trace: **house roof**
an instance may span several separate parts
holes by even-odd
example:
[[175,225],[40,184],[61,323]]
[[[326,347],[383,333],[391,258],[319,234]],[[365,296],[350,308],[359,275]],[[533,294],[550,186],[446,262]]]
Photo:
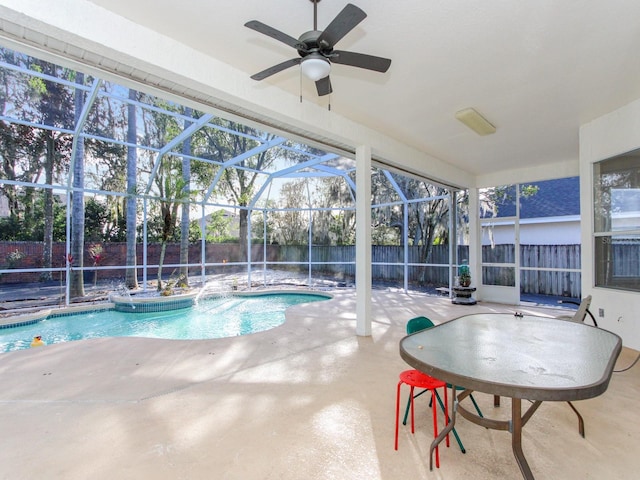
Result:
[[[537,187],[537,191],[530,195],[520,197],[520,218],[524,219],[580,215],[580,200],[579,177],[570,177],[526,184]],[[508,200],[497,205],[497,209],[500,217],[515,216],[516,212],[514,203],[511,197]]]

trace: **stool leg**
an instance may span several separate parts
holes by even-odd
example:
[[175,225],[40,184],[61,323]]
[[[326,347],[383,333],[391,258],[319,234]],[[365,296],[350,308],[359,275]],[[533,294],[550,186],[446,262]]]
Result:
[[395,450],[398,450],[398,444],[399,424],[399,418],[400,398],[400,394],[401,386],[403,382],[401,381],[400,381],[397,386],[396,403],[396,413],[395,436]]
[[[435,439],[438,435],[437,412],[437,408],[432,408],[433,423],[434,437]],[[439,446],[436,446],[435,450],[436,458],[436,468],[439,468]],[[435,395],[436,389],[434,388],[431,393],[432,393],[432,402],[435,407]]]
[[482,413],[475,399],[471,393],[469,396],[480,418],[484,418]]
[[[452,431],[462,453],[466,453],[466,451],[456,430],[455,427],[452,430]],[[439,396],[439,395],[436,394],[436,399],[437,399],[441,409],[444,413],[445,407],[442,401]],[[447,418],[448,421],[450,421],[450,418]],[[455,397],[454,400],[455,402]]]
[[[447,426],[449,422],[448,407],[448,388],[445,386],[443,389],[445,398],[444,402],[445,406],[445,426]],[[449,447],[450,443],[449,434],[447,434],[446,437],[446,446]]]
[[406,408],[403,420],[403,425],[406,425],[409,413],[411,399],[408,399],[407,402]]
[[[405,413],[403,419],[403,425],[406,425],[409,413],[410,403],[410,399],[408,399],[406,408]],[[429,391],[427,390],[422,390],[422,391],[414,395],[414,399],[421,395]],[[431,406],[431,400],[429,406],[430,408]]]
[[414,392],[414,388],[412,385],[410,388],[411,414],[411,433],[413,434],[415,433],[414,422],[414,395],[413,397]]

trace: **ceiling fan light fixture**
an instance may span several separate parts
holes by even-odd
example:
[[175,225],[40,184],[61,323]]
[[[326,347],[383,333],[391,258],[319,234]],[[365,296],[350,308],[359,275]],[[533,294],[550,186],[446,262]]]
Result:
[[313,81],[317,81],[328,76],[330,74],[331,66],[328,60],[318,53],[312,53],[304,58],[301,63],[302,73],[308,78]]
[[457,119],[479,135],[483,136],[495,133],[497,128],[487,120],[473,108],[466,108],[455,113],[456,120]]

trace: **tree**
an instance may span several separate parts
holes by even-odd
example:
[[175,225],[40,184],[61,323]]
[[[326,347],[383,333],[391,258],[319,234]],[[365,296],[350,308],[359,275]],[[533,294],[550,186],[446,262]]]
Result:
[[[105,192],[127,192],[127,175],[128,149],[127,145],[100,140],[96,138],[87,138],[84,143],[85,147],[85,183]],[[85,241],[92,242],[102,241],[107,242],[126,242],[127,197],[115,195],[106,195],[102,197],[92,197],[85,202],[85,224],[91,224],[94,228],[85,228]],[[131,138],[136,141],[135,130],[129,132],[127,127],[128,107],[125,102],[119,103],[108,96],[99,96],[94,100],[85,127],[101,138]],[[106,92],[118,88],[107,82],[101,82],[101,88]]]
[[[189,216],[190,212],[189,203],[184,203],[182,206],[180,246],[180,260],[181,266],[180,273],[186,285],[188,285],[188,275],[189,249],[189,236],[190,220]],[[190,160],[191,150],[191,136],[182,143],[182,152],[185,156],[182,159],[182,177],[184,184],[183,188],[184,194],[187,198],[189,197],[191,176]],[[191,117],[193,113],[191,108],[185,107],[185,115]],[[188,129],[193,122],[184,121],[184,130]]]
[[[45,185],[53,185],[56,171],[60,169],[63,161],[69,159],[73,140],[66,134],[55,130],[55,128],[67,128],[73,124],[73,101],[69,89],[61,83],[51,81],[45,78],[31,76],[28,81],[32,97],[36,104],[42,123],[53,129],[41,129],[36,139],[44,144],[44,158],[43,167],[45,175]],[[53,190],[49,188],[44,188],[44,209],[43,268],[52,268],[52,255],[54,220],[54,209]],[[67,79],[72,79],[74,72],[44,61],[36,59],[31,59],[30,69],[52,76],[61,76]],[[52,276],[50,271],[42,271],[41,280],[51,280]]]
[[[192,172],[200,185],[209,186],[212,182],[219,168],[224,169],[216,187],[216,194],[238,207],[239,215],[239,233],[241,257],[247,259],[248,212],[246,208],[254,195],[260,171],[268,169],[276,160],[276,152],[272,149],[266,149],[246,158],[241,156],[248,151],[274,139],[275,135],[262,133],[250,127],[217,118],[212,122],[219,125],[222,129],[203,128],[194,135],[194,140],[202,150],[208,152],[204,156],[223,164],[228,161],[233,161],[233,165],[225,166],[215,166],[201,161]],[[287,157],[285,152],[281,152],[283,161]],[[239,134],[229,133],[236,130]]]
[[[84,222],[85,218],[84,195],[80,190],[84,188],[84,137],[78,134],[74,140],[76,144],[75,149],[75,155],[73,167],[73,184],[74,190],[72,194],[71,237],[71,255],[75,260],[76,266],[82,268],[84,264]],[[80,269],[76,269],[71,271],[70,278],[70,297],[83,297],[85,293],[84,290],[84,272]],[[84,106],[84,93],[81,89],[77,88],[74,95],[75,106],[74,113],[74,124],[77,128]],[[80,85],[84,84],[84,74],[78,72],[76,75],[76,83]]]
[[[159,291],[163,290],[163,284],[162,273],[167,244],[170,240],[174,240],[177,232],[178,212],[182,207],[183,219],[180,225],[184,225],[184,217],[186,213],[186,234],[184,235],[187,249],[189,236],[188,227],[189,200],[190,196],[189,186],[190,174],[189,168],[190,140],[183,141],[182,153],[186,156],[180,159],[168,154],[156,159],[148,172],[153,176],[152,181],[157,199],[157,206],[156,213],[159,213],[159,235],[161,243],[161,250],[159,262],[157,287]],[[164,114],[154,109],[144,110],[142,115],[145,141],[152,143],[166,144],[174,139],[188,127],[191,122],[187,121],[180,125],[176,116]],[[148,97],[150,103],[165,110],[177,112],[178,108],[154,97]],[[184,263],[188,262],[188,254]],[[153,218],[147,221],[155,222]]]
[[[35,129],[29,126],[8,123],[0,120],[0,156],[2,160],[0,167],[0,177],[12,181],[30,182],[38,175],[41,167],[40,162],[30,162],[29,159],[40,158],[42,144],[35,141]],[[25,188],[9,183],[0,185],[0,194],[7,198],[10,223],[16,226],[16,233],[20,230],[22,223],[26,220],[25,213],[25,207],[21,200],[25,195]]]
[[[113,241],[117,242],[126,241],[126,237],[120,234],[125,234],[126,226],[121,222],[116,226],[112,225],[111,211],[106,202],[102,202],[94,197],[91,197],[86,200],[85,207],[84,236],[84,240],[91,243],[100,242],[108,242]],[[121,220],[124,217],[120,216]]]
[[339,176],[320,178],[314,197],[316,206],[325,209],[313,212],[313,243],[328,245],[352,245],[355,241],[355,223],[356,217],[354,209],[349,209],[344,207],[353,207],[353,191],[343,176]]
[[224,210],[218,210],[213,212],[208,216],[208,220],[205,227],[206,230],[205,235],[207,242],[216,243],[220,243],[230,238],[229,229],[232,220],[226,215]]
[[302,210],[303,206],[301,199],[308,197],[305,190],[307,183],[303,180],[299,180],[294,182],[288,182],[281,187],[280,192],[279,210],[272,211],[270,214],[270,221],[274,225],[274,229],[277,233],[277,242],[284,245],[299,245],[308,243],[309,216],[308,211]]
[[379,245],[402,245],[405,237],[403,217],[403,208],[400,202],[401,198],[395,187],[390,182],[384,171],[378,169],[374,169],[371,177],[372,205],[381,205],[372,209],[372,242]]
[[[19,182],[52,184],[67,163],[71,149],[71,139],[58,129],[67,128],[72,124],[72,105],[70,91],[61,84],[50,80],[49,77],[59,77],[69,80],[73,80],[73,72],[43,61],[5,49],[0,49],[2,60],[10,64],[31,69],[45,76],[31,76],[18,73],[10,69],[2,69],[0,76],[2,91],[0,102],[2,113],[10,117],[20,117],[25,116],[34,122],[44,124],[49,128],[38,128],[28,125],[19,125],[0,122],[0,154],[2,158],[1,177]],[[44,241],[43,267],[52,267],[52,246],[56,225],[56,208],[53,190],[46,185],[41,191],[32,186],[17,186],[13,184],[3,184],[0,190],[9,200],[9,219],[5,223],[15,237],[30,238],[36,231],[42,235],[38,240]],[[41,199],[43,208],[40,216],[34,215],[34,208]],[[42,279],[51,279],[51,272],[45,272]],[[13,110],[9,114],[7,108]]]
[[130,145],[127,148],[127,186],[126,209],[126,240],[127,244],[126,253],[126,262],[127,268],[125,282],[127,288],[134,289],[138,287],[137,279],[136,258],[136,233],[137,201],[136,197],[137,187],[137,153],[135,145],[137,144],[137,131],[136,108],[137,92],[133,89],[129,89],[129,99],[132,101],[128,104],[127,111],[127,141]]
[[[408,209],[408,228],[407,237],[413,245],[420,247],[420,258],[428,262],[434,243],[443,244],[448,243],[448,230],[449,200],[450,190],[424,181],[392,173],[391,176],[406,198],[413,199],[425,198],[425,201],[410,203]],[[399,207],[394,209],[389,224],[398,226],[402,237],[403,214],[403,210]]]
[[157,291],[163,290],[163,286],[162,273],[167,244],[174,236],[177,226],[178,210],[181,205],[184,209],[188,205],[189,191],[185,186],[186,185],[180,173],[181,169],[181,165],[176,159],[166,158],[158,170],[154,181],[159,194],[159,200],[161,224],[161,232],[160,236],[161,244],[161,250],[158,269],[157,280]]
[[[42,143],[35,140],[37,130],[33,126],[10,123],[3,120],[0,123],[0,177],[12,181],[30,182],[34,180],[41,170],[40,161],[30,161],[34,159],[39,159],[42,153]],[[0,112],[5,116],[10,117],[24,110],[31,100],[30,90],[15,70],[3,68],[0,71]],[[9,182],[0,186],[0,193],[8,199],[9,218],[3,221],[3,236],[12,236],[6,229],[10,227],[13,234],[19,234],[22,228],[22,223],[25,219],[23,206],[20,201],[20,197],[24,194],[25,189]],[[5,62],[12,65],[23,66],[29,63],[29,57],[18,54],[8,49],[0,48],[0,58]]]

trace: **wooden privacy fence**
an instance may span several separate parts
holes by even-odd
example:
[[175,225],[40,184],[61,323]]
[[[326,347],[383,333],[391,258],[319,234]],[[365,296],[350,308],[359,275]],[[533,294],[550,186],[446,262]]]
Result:
[[[580,297],[580,272],[561,271],[566,269],[580,270],[580,245],[521,245],[521,292],[526,293]],[[340,279],[353,279],[355,275],[355,246],[312,246],[311,251],[307,245],[253,245],[251,256],[253,268],[268,268],[308,273],[310,267],[313,275],[322,275]],[[433,246],[426,262],[421,256],[421,247],[408,247],[408,282],[413,285],[447,286],[449,277],[449,246]],[[372,281],[402,283],[404,279],[404,248],[400,246],[376,246],[372,247]],[[42,242],[0,242],[0,269],[38,268],[42,266]],[[229,263],[243,264],[238,244],[206,244],[205,263],[215,265],[206,267],[206,273],[236,270]],[[512,244],[482,247],[483,261],[493,263],[513,263],[515,258]],[[125,266],[126,244],[122,243],[103,244],[104,254],[100,266]],[[615,272],[638,276],[639,245],[633,245],[634,251],[614,256],[623,263],[614,267]],[[0,283],[16,283],[38,281],[38,272],[12,273],[0,275]],[[189,258],[191,276],[200,274],[201,252],[201,243],[190,245]],[[54,244],[53,255],[54,267],[64,268],[66,257],[64,243]],[[168,244],[164,264],[179,264],[179,244]],[[156,265],[159,259],[160,245],[150,244],[147,248],[147,265]],[[124,277],[124,269],[99,271],[99,279]],[[463,264],[468,258],[468,246],[458,246],[458,257]],[[143,247],[138,245],[138,271],[144,262],[142,257]],[[90,268],[93,262],[86,252],[84,264],[85,268]],[[500,284],[500,279],[484,278],[486,284]],[[149,275],[155,275],[156,268],[149,268]],[[487,269],[486,276],[497,269]],[[88,270],[87,279],[91,278],[92,272]],[[167,274],[173,269],[166,269]]]
[[[574,297],[581,298],[580,245],[520,245],[520,289],[521,293]],[[501,267],[500,264],[515,264],[515,245],[502,245],[490,246],[484,245],[482,249],[482,262],[498,265],[483,268],[483,283],[489,285],[500,285],[511,286],[515,285],[515,272],[513,267]]]
[[[565,296],[581,298],[580,245],[520,245],[520,259],[521,267],[520,286],[523,293]],[[576,272],[554,270],[561,269],[579,270]],[[555,269],[553,270],[540,270],[542,269]]]
[[[580,271],[564,271],[563,270],[580,270],[580,245],[521,245],[521,292],[525,293],[572,297],[578,299],[581,295]],[[421,257],[421,248],[412,246],[408,248],[408,283],[432,286],[446,286],[449,281],[449,246],[433,246],[426,263]],[[318,263],[312,266],[313,273],[350,278],[355,277],[355,246],[312,246],[311,251],[311,263]],[[404,248],[399,246],[381,246],[373,245],[372,250],[372,281],[404,282]],[[279,261],[288,264],[272,265],[271,268],[286,268],[298,271],[306,271],[309,258],[309,246],[279,246]],[[489,263],[515,263],[514,245],[482,246],[483,261]],[[505,284],[504,279],[498,278],[502,269],[486,269],[484,282],[488,284]],[[468,246],[458,246],[458,258],[462,264],[468,261]],[[287,262],[302,262],[306,265],[292,265]],[[254,257],[254,262],[262,259]]]

